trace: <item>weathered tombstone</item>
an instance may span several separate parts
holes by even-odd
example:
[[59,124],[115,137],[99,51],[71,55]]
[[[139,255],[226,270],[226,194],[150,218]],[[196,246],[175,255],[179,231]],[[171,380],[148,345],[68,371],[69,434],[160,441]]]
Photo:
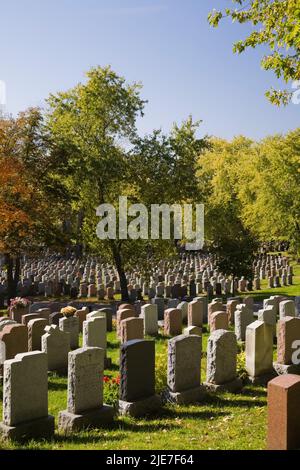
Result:
[[188,315],[188,302],[182,301],[177,306],[177,308],[181,310],[182,314],[182,321],[185,323],[187,319]]
[[2,332],[5,327],[5,326],[12,325],[17,325],[17,322],[13,320],[11,320],[7,318],[3,319],[0,323],[0,333]]
[[290,450],[299,449],[300,445],[300,409],[299,405],[300,397],[300,376],[291,374],[280,376],[275,378],[268,383],[268,423],[267,444],[268,450]]
[[104,349],[106,351],[107,347],[106,332],[106,319],[103,317],[94,317],[96,318],[91,318],[83,322],[83,347],[96,347]]
[[141,307],[141,318],[143,318],[144,322],[144,335],[147,335],[154,336],[158,334],[158,312],[157,305],[151,304],[147,304]]
[[39,316],[39,318],[43,318],[47,320],[48,324],[49,324],[51,312],[51,309],[49,308],[42,308],[36,311],[38,312],[36,312]]
[[272,327],[273,333],[273,337],[277,336],[276,335],[276,330],[277,316],[275,310],[275,306],[270,305],[265,308],[258,311],[258,320],[263,322],[268,325]]
[[101,314],[104,314],[106,318],[106,327],[108,332],[111,332],[112,330],[112,317],[113,313],[112,309],[107,307],[108,308],[103,308],[99,309],[99,312],[101,312]]
[[142,318],[128,318],[121,321],[121,343],[125,343],[132,340],[143,339],[144,337],[144,322]]
[[211,314],[210,319],[210,333],[219,329],[223,330],[227,330],[229,329],[228,322],[228,317],[227,312],[222,311],[218,312],[215,312]]
[[[290,317],[284,317],[277,323],[277,361],[273,365],[278,375],[287,374],[300,374],[300,362],[299,353],[297,356],[297,347],[299,351],[300,343],[300,318]],[[294,352],[296,357],[294,357]]]
[[41,339],[44,333],[45,333],[45,329],[48,324],[47,320],[38,318],[36,319],[30,320],[27,326],[28,328],[28,351],[40,351],[42,350],[41,345]]
[[246,368],[250,382],[255,384],[264,385],[274,377],[273,360],[273,327],[261,321],[257,320],[249,325],[246,330]]
[[200,386],[201,378],[201,363],[202,341],[201,337],[197,336],[190,336],[180,335],[168,341],[168,388],[165,395],[167,400],[179,404],[186,404],[198,402],[203,398],[204,392],[204,388]]
[[183,332],[184,335],[193,335],[202,336],[202,329],[196,326],[192,326],[185,328]]
[[215,300],[208,304],[208,322],[210,325],[210,317],[214,312],[225,311],[226,309],[226,308],[222,303],[222,302],[218,300]]
[[295,317],[296,313],[295,302],[291,300],[286,300],[279,303],[279,311],[280,319],[282,319],[285,317]]
[[152,300],[151,298],[151,303],[157,305],[158,311],[158,319],[161,320],[164,318],[164,309],[165,307],[164,300],[163,298],[155,297]]
[[29,322],[30,321],[34,319],[43,318],[41,317],[37,314],[35,313],[31,313],[33,314],[27,314],[22,316],[21,323],[22,325],[27,326]]
[[79,319],[79,332],[82,332],[83,330],[83,323],[86,319],[87,315],[89,312],[88,307],[85,307],[81,309],[76,311],[74,315],[76,317]]
[[238,341],[244,342],[245,341],[246,333],[246,329],[249,324],[253,323],[254,319],[254,316],[252,310],[251,310],[244,304],[238,304],[236,308],[235,315],[234,314],[235,322],[234,320],[235,326],[235,333]]
[[226,310],[228,317],[229,322],[232,324],[234,324],[235,316],[235,312],[237,307],[240,303],[240,300],[236,299],[231,299],[233,300],[228,300],[226,306]]
[[35,351],[23,354],[18,354],[14,359],[6,361],[4,365],[3,398],[3,421],[0,425],[0,433],[3,437],[18,440],[37,438],[51,438],[54,434],[54,417],[48,414],[48,387],[47,364],[47,357],[44,353]]
[[93,427],[101,427],[105,424],[112,422],[114,413],[113,408],[103,404],[103,381],[104,359],[104,350],[100,348],[82,348],[69,353],[68,380],[68,401],[67,410],[60,412],[58,422],[59,429],[65,432],[78,431],[82,429]]
[[121,345],[120,356],[120,391],[119,410],[120,414],[128,414],[134,417],[142,416],[159,410],[161,406],[161,400],[159,396],[155,395],[155,341],[133,340]]
[[296,315],[296,316],[300,317],[300,296],[296,296],[295,299]]
[[26,326],[18,324],[12,324],[5,326],[0,334],[0,365],[2,365],[5,360],[12,359],[18,354],[28,351],[28,330]]
[[205,387],[209,390],[216,391],[238,392],[242,387],[242,382],[237,376],[236,368],[237,366],[237,342],[235,334],[232,332],[224,330],[216,330],[209,336],[207,347],[207,371]]
[[62,331],[67,332],[70,334],[70,346],[72,350],[77,349],[79,345],[79,320],[76,316],[72,316],[70,317],[64,317],[59,320],[59,327]]
[[188,304],[188,326],[196,326],[200,328],[202,328],[203,324],[203,317],[204,311],[203,313],[204,306],[203,302],[199,302],[194,300]]
[[48,364],[48,371],[54,371],[60,374],[66,374],[68,367],[68,354],[70,350],[70,333],[61,331],[57,325],[50,325],[45,328],[46,333],[42,336],[41,341],[42,351],[47,354]]
[[164,314],[164,334],[168,336],[176,336],[181,334],[182,332],[182,315],[181,310],[177,309],[167,309]]
[[120,338],[121,336],[121,321],[129,318],[134,318],[135,316],[135,312],[131,309],[126,309],[122,310],[118,310],[117,313],[117,337]]

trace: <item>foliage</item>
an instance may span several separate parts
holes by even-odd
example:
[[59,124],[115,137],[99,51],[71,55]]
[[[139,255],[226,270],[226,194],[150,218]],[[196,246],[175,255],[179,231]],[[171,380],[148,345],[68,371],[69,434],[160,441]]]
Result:
[[244,382],[245,382],[248,376],[246,368],[246,355],[244,351],[241,351],[237,356],[237,376]]
[[[250,23],[252,27],[252,31],[246,39],[235,42],[233,50],[237,53],[241,53],[250,48],[255,48],[262,45],[269,47],[269,53],[263,57],[261,64],[264,69],[273,71],[278,78],[282,78],[286,83],[292,80],[296,81],[300,80],[300,7],[299,0],[250,0],[231,0],[240,8],[227,8],[224,12],[215,10],[209,14],[209,21],[212,26],[217,27],[222,19],[229,16],[233,22],[243,23]],[[289,103],[292,94],[286,90],[282,91],[272,89],[265,94],[272,103],[277,105]]]
[[161,393],[166,389],[167,385],[167,348],[165,347],[164,346],[163,350],[156,354],[155,363],[155,376],[156,388],[156,392],[160,394]]
[[119,397],[119,392],[120,378],[119,376],[115,377],[111,377],[105,376],[103,377],[104,387],[103,391],[104,397],[104,403],[108,405],[116,407],[118,403]]

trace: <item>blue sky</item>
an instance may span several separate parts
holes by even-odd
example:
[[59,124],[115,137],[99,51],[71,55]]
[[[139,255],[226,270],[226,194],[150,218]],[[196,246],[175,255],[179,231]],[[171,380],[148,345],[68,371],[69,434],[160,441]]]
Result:
[[232,24],[228,20],[217,29],[212,29],[207,22],[207,14],[212,9],[231,5],[229,0],[0,0],[0,79],[5,81],[7,89],[7,110],[15,114],[29,106],[43,105],[43,101],[50,93],[70,88],[77,83],[84,80],[84,73],[92,66],[110,64],[116,72],[126,77],[127,81],[141,81],[144,87],[142,93],[143,98],[149,100],[145,116],[137,125],[142,134],[161,127],[167,132],[174,122],[180,122],[191,114],[196,119],[202,119],[201,133],[220,136],[230,139],[235,135],[243,134],[258,139],[270,134],[292,130],[299,126],[300,106],[292,104],[285,108],[273,107],[263,95],[270,86],[282,86],[272,74],[261,70],[260,59],[265,50],[252,50],[240,56],[232,54],[232,45],[235,40],[243,38],[250,30],[249,26]]

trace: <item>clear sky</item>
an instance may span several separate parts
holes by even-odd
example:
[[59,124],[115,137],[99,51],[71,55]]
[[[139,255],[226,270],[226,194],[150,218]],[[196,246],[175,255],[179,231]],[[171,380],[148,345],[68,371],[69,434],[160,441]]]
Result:
[[43,105],[43,101],[50,93],[70,88],[77,83],[84,80],[84,73],[92,66],[110,64],[114,70],[130,81],[141,81],[144,85],[142,96],[149,101],[144,118],[139,121],[139,129],[142,134],[160,126],[167,132],[175,121],[180,122],[190,114],[196,119],[203,119],[201,132],[228,138],[240,134],[259,139],[270,133],[286,132],[299,126],[300,106],[292,104],[285,108],[278,108],[268,103],[263,93],[270,87],[281,85],[272,74],[261,70],[260,59],[265,50],[250,51],[240,56],[232,54],[232,45],[235,40],[243,38],[250,30],[249,26],[232,24],[228,20],[217,29],[211,28],[207,21],[207,13],[212,9],[231,5],[229,0],[0,0],[0,80],[5,81],[7,90],[7,110],[14,114],[28,106]]

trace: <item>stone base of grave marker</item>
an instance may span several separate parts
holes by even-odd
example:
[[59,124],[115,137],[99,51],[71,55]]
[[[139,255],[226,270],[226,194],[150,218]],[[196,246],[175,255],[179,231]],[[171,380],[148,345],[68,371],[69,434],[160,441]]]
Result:
[[163,397],[166,402],[170,402],[180,405],[194,404],[192,403],[202,402],[207,394],[206,395],[206,390],[204,386],[200,386],[195,388],[186,390],[179,392],[171,392],[170,390],[166,390]]
[[15,426],[9,426],[1,422],[0,425],[0,434],[3,438],[12,440],[19,441],[25,440],[24,436],[26,436],[26,440],[33,439],[37,439],[42,438],[49,439],[53,438],[55,425],[53,416],[49,415],[48,416],[30,421],[25,422],[18,424]]
[[140,417],[151,414],[155,413],[161,409],[162,403],[161,397],[157,395],[152,396],[145,399],[133,402],[129,402],[121,400],[119,400],[119,415],[128,415],[132,417]]
[[272,364],[275,370],[278,375],[292,374],[296,375],[300,375],[300,365],[292,364],[288,365],[280,364],[276,362]]
[[114,417],[115,411],[113,407],[108,405],[104,405],[100,408],[86,411],[81,414],[75,414],[71,413],[66,410],[59,413],[58,420],[58,426],[59,430],[66,433],[71,432],[82,430],[88,428],[100,428],[108,424],[112,423]]
[[243,383],[242,380],[237,377],[237,378],[229,382],[222,384],[217,385],[217,384],[207,382],[203,383],[203,385],[207,391],[216,392],[224,392],[235,393],[241,391],[243,387]]
[[248,376],[247,381],[250,384],[260,386],[267,386],[268,382],[273,379],[277,376],[277,374],[275,370],[274,370],[267,373],[256,377]]

